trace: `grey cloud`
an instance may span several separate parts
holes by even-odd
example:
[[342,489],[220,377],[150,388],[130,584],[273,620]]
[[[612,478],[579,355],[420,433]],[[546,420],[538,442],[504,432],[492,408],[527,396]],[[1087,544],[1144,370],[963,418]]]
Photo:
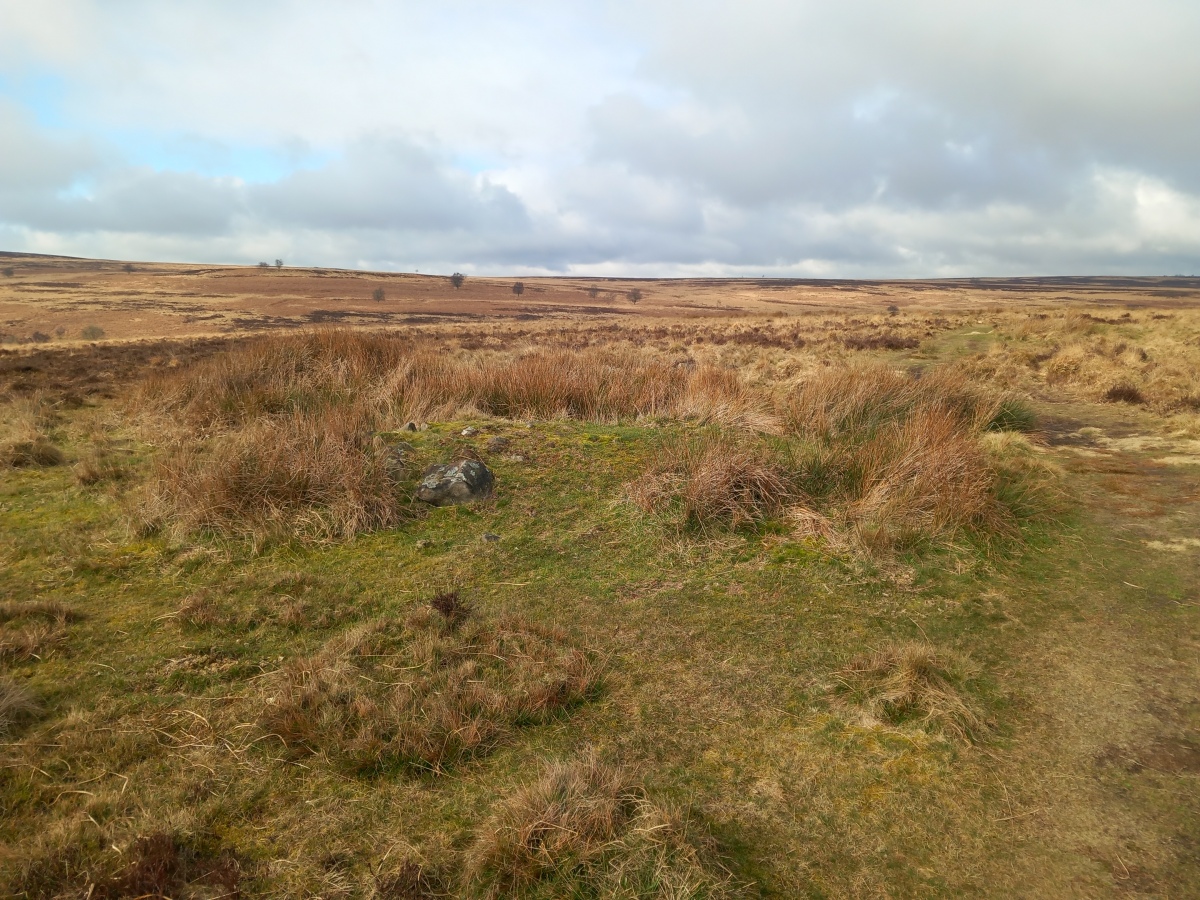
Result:
[[523,230],[528,225],[523,203],[506,188],[477,180],[445,163],[431,152],[406,140],[371,138],[355,142],[341,159],[317,170],[295,172],[277,183],[251,188],[250,201],[256,213],[271,222],[303,227],[353,228],[445,231],[450,230]]

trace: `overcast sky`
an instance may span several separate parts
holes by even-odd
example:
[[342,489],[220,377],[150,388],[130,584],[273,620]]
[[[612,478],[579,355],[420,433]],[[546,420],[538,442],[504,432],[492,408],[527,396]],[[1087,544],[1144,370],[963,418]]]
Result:
[[1200,0],[649,0],[574,2],[303,0],[0,0],[0,249],[144,260],[289,263],[430,272],[889,277],[1046,274],[1200,274]]

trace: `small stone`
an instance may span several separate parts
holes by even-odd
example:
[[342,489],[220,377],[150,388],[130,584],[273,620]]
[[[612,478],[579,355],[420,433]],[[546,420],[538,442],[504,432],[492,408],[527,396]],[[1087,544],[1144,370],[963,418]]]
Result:
[[488,441],[485,446],[488,452],[493,453],[499,453],[509,448],[511,442],[507,437],[499,436],[495,436]]
[[473,436],[478,433],[478,429],[473,426],[468,426],[461,431],[461,435],[465,437],[469,437]]
[[512,454],[505,457],[506,461],[520,463],[525,461],[525,456],[518,454]]
[[405,471],[409,459],[415,448],[409,443],[402,441],[396,441],[387,447],[387,464],[394,477],[399,477]]
[[425,470],[416,492],[417,499],[436,506],[465,503],[488,496],[491,492],[494,482],[494,477],[489,469],[481,462],[470,458],[448,465],[432,465]]
[[422,550],[427,549],[431,547],[433,542],[427,539],[419,539],[415,545],[417,549]]
[[418,431],[418,427],[416,423],[412,421],[410,421],[403,426],[403,430],[411,432],[414,432]]
[[482,534],[482,539],[486,542],[496,542],[500,540],[500,535],[490,532],[486,532]]

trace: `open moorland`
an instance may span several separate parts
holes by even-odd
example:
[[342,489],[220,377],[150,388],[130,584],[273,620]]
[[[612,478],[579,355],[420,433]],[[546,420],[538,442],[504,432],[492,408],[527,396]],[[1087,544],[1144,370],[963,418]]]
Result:
[[[326,270],[165,265],[6,255],[0,271],[0,895],[32,898],[265,897],[666,898],[1185,897],[1200,893],[1200,284],[1196,279],[1053,279],[887,282],[553,279],[448,278]],[[436,466],[485,467],[495,481],[469,504],[432,506],[423,475]]]

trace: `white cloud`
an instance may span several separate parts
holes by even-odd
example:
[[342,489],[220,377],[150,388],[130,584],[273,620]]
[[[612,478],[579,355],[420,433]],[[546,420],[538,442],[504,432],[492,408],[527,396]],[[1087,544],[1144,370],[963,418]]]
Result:
[[314,264],[478,270],[869,275],[1169,272],[1200,269],[1200,6],[1189,0],[982,0],[848,1],[721,0],[572,3],[453,1],[441,4],[298,0],[164,4],[147,0],[0,0],[0,231],[13,246],[111,256],[248,261],[278,256]]

